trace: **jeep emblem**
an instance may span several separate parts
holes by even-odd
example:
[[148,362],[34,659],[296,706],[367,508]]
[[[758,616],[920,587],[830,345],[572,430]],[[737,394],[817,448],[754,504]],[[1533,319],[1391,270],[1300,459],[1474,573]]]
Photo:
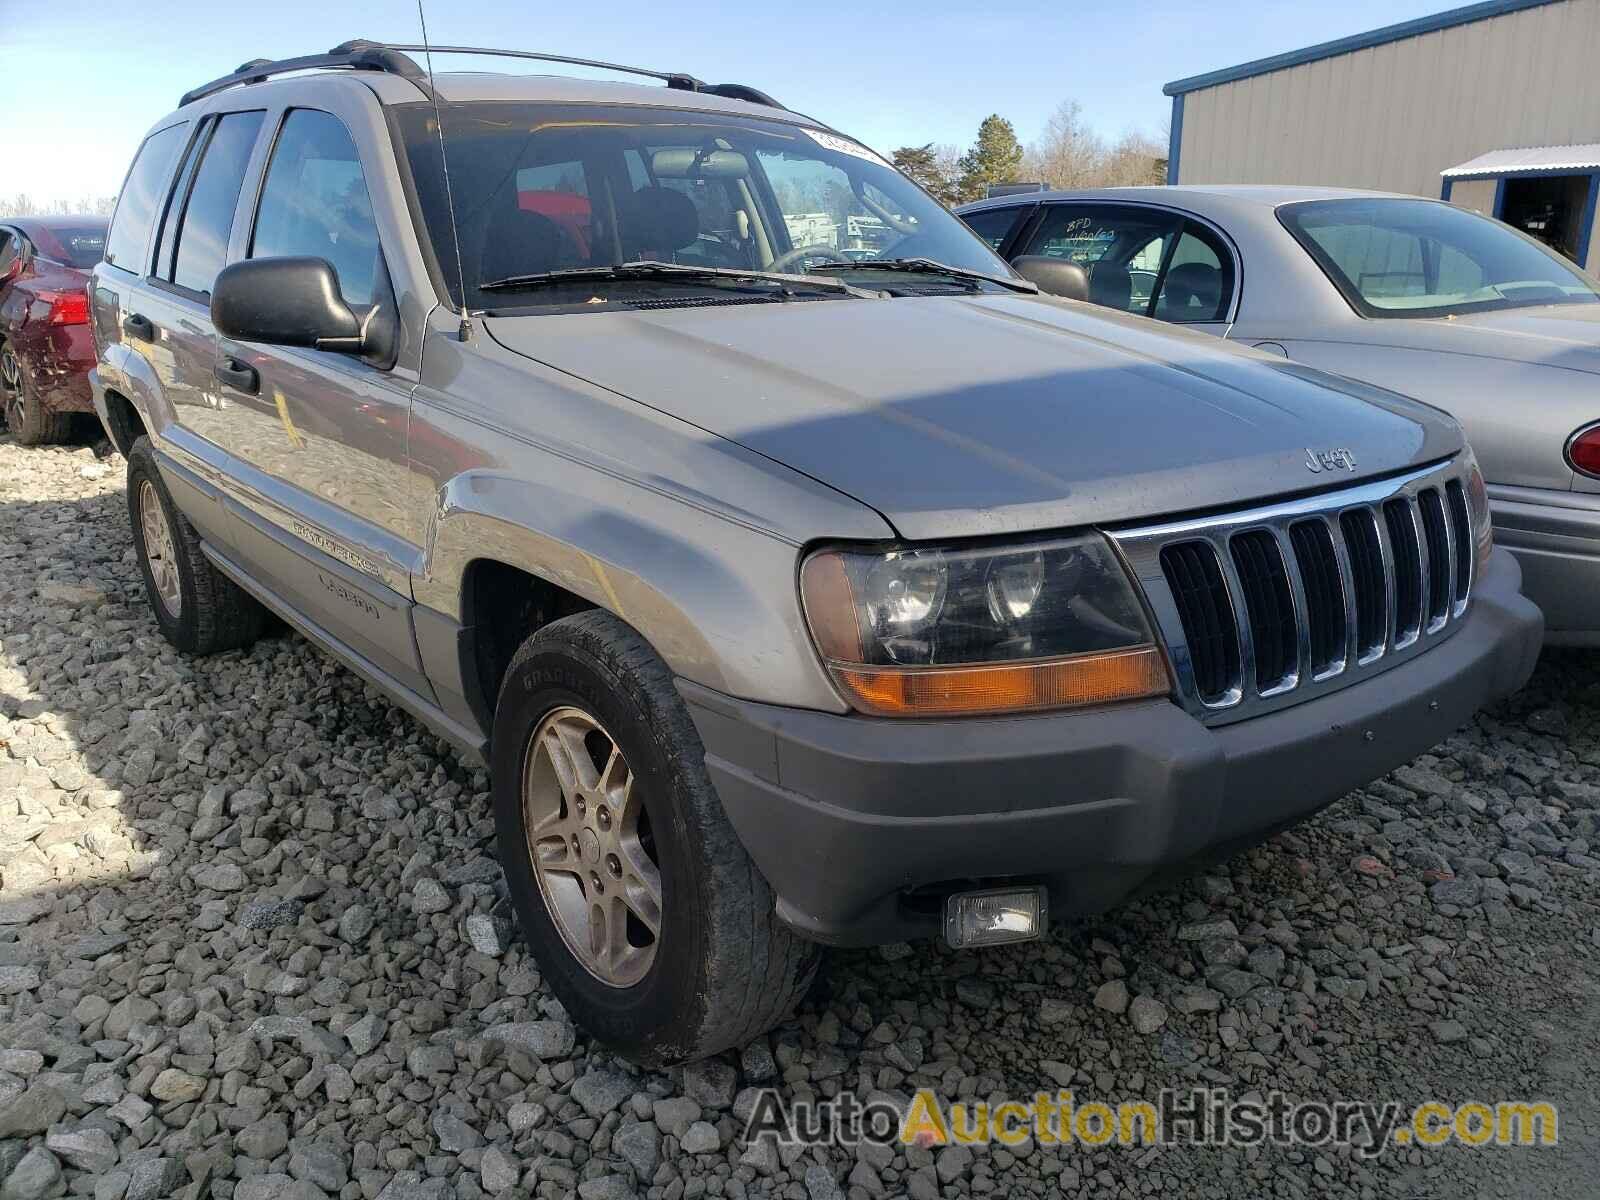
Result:
[[1317,451],[1307,447],[1305,465],[1312,473],[1342,469],[1348,472],[1354,472],[1356,465],[1355,455],[1348,448],[1337,447],[1324,451]]

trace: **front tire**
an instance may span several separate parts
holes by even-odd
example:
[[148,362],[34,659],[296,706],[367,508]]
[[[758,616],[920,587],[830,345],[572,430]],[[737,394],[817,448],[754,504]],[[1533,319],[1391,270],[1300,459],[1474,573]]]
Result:
[[266,610],[255,599],[219,572],[204,555],[199,535],[178,510],[157,470],[154,452],[148,436],[140,436],[129,452],[126,486],[133,540],[151,608],[164,637],[182,652],[203,655],[246,646],[258,639],[266,623]]
[[5,423],[20,445],[31,446],[57,444],[66,441],[71,431],[71,414],[46,411],[38,398],[25,368],[8,343],[0,343],[0,405],[4,411]]
[[665,664],[636,632],[610,613],[589,611],[548,624],[521,645],[505,675],[495,715],[492,779],[500,857],[524,934],[557,998],[585,1029],[639,1063],[656,1066],[692,1061],[749,1041],[788,1016],[817,969],[821,948],[794,935],[775,916],[773,894],[733,831],[704,767],[701,742]]

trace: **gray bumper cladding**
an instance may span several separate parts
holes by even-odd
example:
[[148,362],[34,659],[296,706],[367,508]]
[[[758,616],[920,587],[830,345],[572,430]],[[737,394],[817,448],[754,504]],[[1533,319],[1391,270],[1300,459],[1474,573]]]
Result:
[[1163,870],[1258,841],[1403,763],[1449,734],[1485,703],[1519,688],[1533,668],[1542,641],[1542,614],[1519,592],[1520,572],[1509,554],[1496,550],[1457,634],[1420,657],[1342,691],[1229,726],[1209,730],[1169,700],[1025,717],[918,722],[863,718],[781,708],[736,700],[680,680],[706,750],[707,767],[739,836],[778,894],[778,914],[805,935],[832,944],[859,945],[938,932],[938,908],[907,902],[904,892],[958,881],[1024,879],[1046,882],[1056,916],[1102,911]]

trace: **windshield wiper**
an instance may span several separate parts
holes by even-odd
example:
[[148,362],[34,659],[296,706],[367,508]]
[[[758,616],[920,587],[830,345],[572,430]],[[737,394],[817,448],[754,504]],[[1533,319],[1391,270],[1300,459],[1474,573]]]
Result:
[[840,272],[852,270],[879,270],[944,276],[949,278],[979,282],[987,282],[1018,292],[1036,295],[1039,290],[1035,284],[1022,279],[1005,277],[954,266],[924,257],[909,257],[881,260],[870,259],[849,263],[828,263],[818,264],[812,268],[813,272]]
[[778,284],[789,290],[797,288],[827,291],[859,298],[880,298],[882,293],[859,288],[840,280],[808,274],[790,274],[739,268],[725,268],[645,260],[599,267],[571,268],[508,277],[480,284],[478,290],[483,292],[531,290],[550,285],[638,280],[763,282]]

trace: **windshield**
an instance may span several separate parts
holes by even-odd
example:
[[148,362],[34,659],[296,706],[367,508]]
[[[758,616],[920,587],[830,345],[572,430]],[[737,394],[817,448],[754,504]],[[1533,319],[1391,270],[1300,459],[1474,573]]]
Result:
[[1488,310],[1565,303],[1591,303],[1600,298],[1595,283],[1565,259],[1509,227],[1445,202],[1381,198],[1317,201],[1288,205],[1278,209],[1279,219],[1320,265],[1357,311],[1368,317],[1434,317]]
[[[480,292],[481,284],[558,271],[646,261],[802,276],[823,263],[858,268],[863,279],[885,276],[871,270],[873,260],[923,258],[973,272],[1015,279],[1008,266],[955,217],[871,151],[843,137],[808,127],[740,115],[628,106],[468,102],[443,105],[442,117],[469,307],[573,303],[572,289],[593,291],[593,280],[536,293]],[[406,105],[394,109],[429,239],[452,297],[460,301],[455,254],[439,161],[439,139],[431,105]],[[653,285],[631,277],[617,286],[636,293]],[[939,276],[929,274],[919,283],[936,290]]]

